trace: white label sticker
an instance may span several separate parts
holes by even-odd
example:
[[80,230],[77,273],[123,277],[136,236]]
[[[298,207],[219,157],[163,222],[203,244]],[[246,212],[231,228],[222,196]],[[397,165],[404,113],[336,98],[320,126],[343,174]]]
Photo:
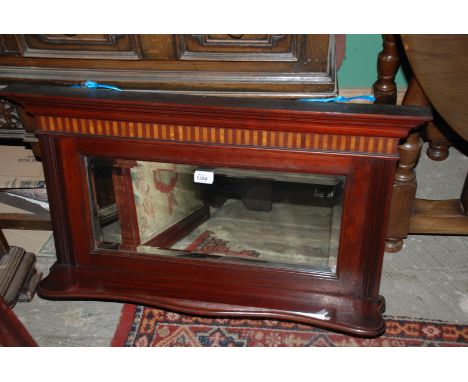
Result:
[[214,180],[214,173],[209,171],[196,170],[194,174],[194,182],[196,183],[213,184]]

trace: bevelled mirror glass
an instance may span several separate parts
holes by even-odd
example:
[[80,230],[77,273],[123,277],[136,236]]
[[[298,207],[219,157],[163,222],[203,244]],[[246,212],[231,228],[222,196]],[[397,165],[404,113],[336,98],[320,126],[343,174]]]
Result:
[[345,180],[344,176],[281,172],[219,167],[209,168],[193,165],[90,157],[86,159],[87,166],[95,245],[96,249],[115,250],[159,256],[175,256],[203,261],[231,261],[269,267],[303,269],[327,273],[336,273]]

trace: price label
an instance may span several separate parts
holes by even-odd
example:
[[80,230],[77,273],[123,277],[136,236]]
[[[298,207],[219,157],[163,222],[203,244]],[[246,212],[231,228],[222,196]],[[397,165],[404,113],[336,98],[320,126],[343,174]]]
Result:
[[210,171],[208,171],[196,170],[194,174],[194,182],[197,183],[209,184],[213,184],[214,180],[214,173]]

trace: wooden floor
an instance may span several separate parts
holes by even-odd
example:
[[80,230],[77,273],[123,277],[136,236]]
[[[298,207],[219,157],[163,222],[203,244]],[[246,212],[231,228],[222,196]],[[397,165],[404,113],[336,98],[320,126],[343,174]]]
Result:
[[[381,294],[386,297],[387,315],[432,319],[468,324],[468,237],[429,236],[415,235],[406,240],[403,250],[397,254],[385,254],[381,288]],[[116,303],[89,301],[49,301],[41,299],[36,296],[31,303],[18,303],[13,309],[41,346],[105,346],[109,345],[117,324],[122,304]],[[451,154],[446,161],[437,163],[427,160],[425,153],[418,167],[418,197],[427,198],[454,198],[458,196],[468,167],[468,159],[451,148]],[[46,272],[54,260],[52,248],[46,248],[39,257],[39,265]]]

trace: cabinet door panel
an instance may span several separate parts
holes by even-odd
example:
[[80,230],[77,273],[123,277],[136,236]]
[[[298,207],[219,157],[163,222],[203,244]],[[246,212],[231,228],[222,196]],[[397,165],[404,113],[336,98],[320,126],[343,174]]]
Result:
[[0,35],[0,84],[23,82],[66,85],[91,79],[98,82],[111,83],[119,87],[184,93],[246,96],[299,98],[314,96],[332,96],[337,92],[335,72],[335,39],[333,35],[263,34],[224,35],[220,34],[168,35],[108,35],[104,34],[44,35]]
[[139,59],[140,55],[137,36],[133,35],[103,34],[37,34],[35,35],[17,35],[18,44],[24,57],[74,58],[95,59]]
[[16,38],[15,40],[15,35],[0,34],[0,55],[9,54],[18,52],[18,48]]
[[177,43],[179,58],[183,60],[233,61],[298,61],[299,59],[301,40],[298,35],[284,35],[278,34],[274,35],[246,34],[232,35],[210,34],[201,35],[199,34],[193,35],[181,35],[177,36]]

